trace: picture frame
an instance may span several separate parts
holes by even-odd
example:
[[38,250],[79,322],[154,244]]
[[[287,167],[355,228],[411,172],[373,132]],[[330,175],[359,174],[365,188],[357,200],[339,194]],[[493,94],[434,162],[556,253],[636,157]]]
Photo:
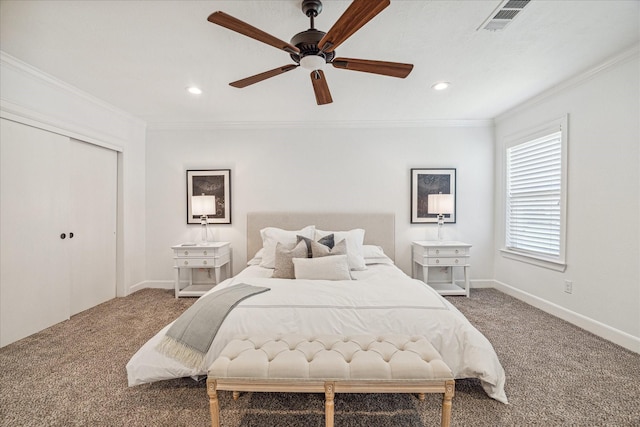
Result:
[[411,223],[438,223],[438,215],[434,213],[429,213],[428,194],[453,194],[453,213],[448,214],[444,214],[444,223],[456,223],[456,168],[413,168],[411,171]]
[[212,224],[231,224],[231,184],[230,180],[231,174],[231,169],[213,169],[209,170],[186,170],[187,186],[187,224],[201,224],[201,215],[194,215],[192,201],[194,196],[206,195],[207,196],[215,196],[215,213],[207,216],[207,223]]

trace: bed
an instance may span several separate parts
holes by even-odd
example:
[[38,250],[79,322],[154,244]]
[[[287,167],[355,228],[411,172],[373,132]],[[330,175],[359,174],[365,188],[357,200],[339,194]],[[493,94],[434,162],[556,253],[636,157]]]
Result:
[[[507,404],[504,388],[505,374],[492,345],[456,308],[425,283],[411,278],[395,266],[395,216],[387,213],[361,214],[339,213],[250,213],[247,217],[247,242],[248,266],[236,276],[217,285],[207,295],[239,284],[266,287],[270,290],[241,301],[229,314],[219,328],[200,367],[190,367],[161,353],[157,348],[172,324],[166,326],[138,350],[127,364],[128,386],[182,377],[200,378],[229,341],[238,336],[292,334],[340,334],[344,335],[401,333],[411,336],[425,336],[437,350],[457,378],[478,378],[488,396]],[[296,260],[295,268],[304,278],[271,278],[279,267],[270,265],[274,240],[284,240],[278,233],[287,238],[304,232],[315,245],[322,238],[334,235],[334,246],[346,247],[346,254],[321,258],[317,262],[330,262],[335,265],[318,267],[316,260]],[[326,280],[324,270],[344,274],[345,261],[350,279]],[[278,261],[282,260],[283,245],[278,245]],[[275,230],[273,235],[265,234],[265,230]]]

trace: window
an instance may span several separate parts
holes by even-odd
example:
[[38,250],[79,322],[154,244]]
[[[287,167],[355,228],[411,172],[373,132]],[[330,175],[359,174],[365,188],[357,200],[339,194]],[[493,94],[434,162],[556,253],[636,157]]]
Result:
[[566,169],[566,118],[546,126],[524,137],[513,140],[506,148],[506,210],[505,251],[520,260],[532,260],[536,264],[564,270],[565,262],[565,253]]

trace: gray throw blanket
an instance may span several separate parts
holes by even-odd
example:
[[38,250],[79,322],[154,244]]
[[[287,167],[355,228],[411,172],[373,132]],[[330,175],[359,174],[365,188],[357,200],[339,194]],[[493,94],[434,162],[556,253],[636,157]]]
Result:
[[241,301],[251,296],[268,291],[271,288],[259,287],[241,283],[212,293],[202,297],[191,306],[174,322],[158,345],[157,350],[167,356],[179,361],[185,365],[194,368],[200,368],[212,342],[226,316]]

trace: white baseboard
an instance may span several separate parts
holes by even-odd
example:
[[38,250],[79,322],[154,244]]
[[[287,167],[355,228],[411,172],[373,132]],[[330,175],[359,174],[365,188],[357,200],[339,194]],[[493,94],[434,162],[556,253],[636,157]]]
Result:
[[[130,287],[127,295],[128,295],[142,289],[148,288],[159,289],[174,289],[175,282],[170,280],[146,280],[138,283]],[[186,287],[189,283],[186,281],[181,281],[181,288]],[[193,284],[201,284],[195,282]],[[202,283],[205,284],[211,284],[209,283]]]
[[502,292],[526,303],[583,329],[623,347],[629,350],[640,354],[640,338],[619,330],[578,313],[574,312],[556,304],[498,281],[493,281],[493,287]]
[[174,281],[160,280],[146,280],[148,281],[143,281],[136,284],[130,287],[127,296],[139,290],[147,288],[164,289],[174,289]]
[[472,280],[474,279],[470,280],[470,285],[471,289],[488,288],[495,288],[495,282],[492,280],[480,279]]

